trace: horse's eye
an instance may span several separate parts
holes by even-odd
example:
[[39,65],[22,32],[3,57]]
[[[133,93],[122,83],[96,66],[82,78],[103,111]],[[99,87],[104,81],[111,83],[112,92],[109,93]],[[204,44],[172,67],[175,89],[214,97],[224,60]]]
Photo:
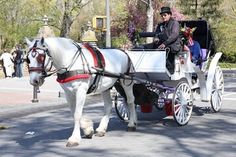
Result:
[[45,59],[45,55],[43,54],[39,54],[37,57],[37,59],[38,63],[42,64],[43,63]]

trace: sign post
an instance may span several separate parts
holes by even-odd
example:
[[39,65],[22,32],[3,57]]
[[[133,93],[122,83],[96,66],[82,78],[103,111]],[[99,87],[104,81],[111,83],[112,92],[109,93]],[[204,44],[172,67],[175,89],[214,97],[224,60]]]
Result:
[[33,86],[33,96],[32,103],[36,103],[39,102],[37,94],[39,89],[39,87],[37,86]]
[[107,48],[111,47],[111,39],[110,24],[110,4],[109,0],[106,0],[106,16],[107,18],[106,23],[107,21],[106,26],[107,24],[106,31],[106,47],[109,47]]

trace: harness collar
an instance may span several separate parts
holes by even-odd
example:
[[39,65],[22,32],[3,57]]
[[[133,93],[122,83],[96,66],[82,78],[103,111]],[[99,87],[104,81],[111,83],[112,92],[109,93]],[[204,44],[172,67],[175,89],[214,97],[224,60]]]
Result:
[[88,74],[79,74],[77,75],[63,79],[61,79],[57,78],[57,82],[62,83],[66,83],[74,80],[81,79],[89,79],[90,77],[90,75]]
[[65,83],[78,79],[89,79],[90,77],[91,76],[87,73],[82,72],[84,71],[79,70],[75,70],[73,71],[67,71],[61,74],[57,73],[57,82],[61,83]]

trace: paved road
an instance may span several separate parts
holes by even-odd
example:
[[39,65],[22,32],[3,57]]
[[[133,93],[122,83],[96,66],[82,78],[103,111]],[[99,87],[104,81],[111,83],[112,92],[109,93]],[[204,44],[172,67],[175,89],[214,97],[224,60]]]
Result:
[[[126,132],[126,123],[119,120],[114,111],[110,122],[108,132],[104,138],[94,137],[90,140],[86,139],[82,139],[80,146],[75,148],[65,148],[66,141],[72,130],[73,120],[63,98],[58,98],[58,92],[60,88],[53,80],[49,80],[41,90],[40,99],[40,103],[35,104],[30,103],[32,89],[23,82],[26,82],[27,78],[17,80],[18,87],[9,80],[5,80],[4,84],[0,79],[0,99],[1,114],[0,123],[3,125],[9,127],[8,129],[0,130],[0,152],[2,157],[12,157],[16,156],[23,157],[35,157],[48,156],[59,157],[70,156],[68,157],[79,156],[87,157],[96,156],[102,156],[115,157],[120,156],[141,157],[158,156],[203,157],[219,157],[223,156],[232,157],[236,156],[236,123],[235,118],[236,108],[235,104],[236,100],[236,77],[225,78],[225,96],[221,112],[217,113],[212,113],[209,109],[210,105],[206,103],[195,102],[196,107],[188,125],[183,127],[178,127],[171,117],[166,117],[162,111],[153,110],[155,112],[146,114],[138,112],[139,124],[136,132]],[[101,103],[99,103],[100,97],[96,96],[91,96],[84,110],[86,116],[90,117],[94,122],[96,128],[103,112],[103,108]],[[20,93],[24,92],[28,99],[23,101],[14,94],[11,99],[16,103],[3,103],[9,99],[8,95],[13,92]],[[36,113],[38,107],[43,112]],[[2,91],[8,92],[8,94],[4,93],[2,98]],[[16,115],[19,110],[22,114]],[[29,114],[30,110],[35,114]],[[26,109],[32,107],[29,111]],[[51,104],[52,108],[48,108]],[[21,87],[20,82],[23,84]]]
[[[39,102],[37,103],[32,103],[31,101],[33,98],[33,89],[31,85],[29,83],[29,77],[6,79],[0,79],[0,122],[5,119],[23,116],[38,112],[42,112],[44,111],[58,109],[67,107],[67,105],[64,97],[59,97],[59,92],[63,91],[59,84],[55,81],[57,77],[53,76],[48,78],[47,78],[45,82],[41,88],[40,86],[40,93],[38,93],[38,98]],[[101,97],[95,96],[91,97],[89,94],[88,98],[87,103],[92,103],[96,102],[101,99],[99,98]]]

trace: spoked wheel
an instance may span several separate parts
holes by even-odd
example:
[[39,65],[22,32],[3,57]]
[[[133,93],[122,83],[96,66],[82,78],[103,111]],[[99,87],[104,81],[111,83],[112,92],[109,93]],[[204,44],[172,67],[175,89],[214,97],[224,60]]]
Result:
[[177,86],[174,93],[172,101],[172,109],[174,118],[178,125],[182,126],[187,124],[191,116],[192,111],[193,107],[193,98],[191,89],[188,83],[184,81],[181,81]]
[[214,112],[216,112],[220,111],[222,105],[222,101],[224,89],[224,82],[223,73],[220,67],[218,66],[217,66],[214,77],[213,82],[211,97],[211,105]]
[[115,109],[118,116],[121,120],[128,121],[130,118],[130,113],[127,102],[126,103],[126,99],[119,94],[118,93],[115,97]]

